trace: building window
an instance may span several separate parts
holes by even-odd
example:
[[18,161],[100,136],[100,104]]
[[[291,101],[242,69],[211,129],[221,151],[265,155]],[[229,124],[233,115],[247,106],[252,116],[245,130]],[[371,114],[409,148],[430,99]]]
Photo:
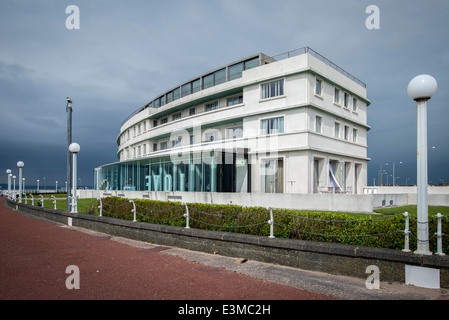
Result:
[[175,140],[172,140],[172,147],[176,147],[181,146],[182,138],[183,137],[179,137]]
[[191,108],[190,110],[189,108],[189,116],[195,115],[195,108]]
[[165,124],[169,121],[168,120],[167,118],[163,118],[162,120],[161,118],[161,124]]
[[316,77],[315,90],[315,94],[321,96],[322,94],[322,80],[317,78]]
[[345,108],[349,108],[349,94],[345,92],[344,95],[344,106]]
[[265,99],[284,95],[284,79],[268,83],[262,85],[262,99]]
[[284,170],[283,159],[279,159],[267,160],[264,161],[264,189],[265,193],[283,193],[283,187],[284,183],[283,172]]
[[195,93],[200,91],[201,89],[201,83],[200,79],[199,79],[192,81],[192,93]]
[[230,97],[232,98],[227,98],[227,106],[230,106],[243,103],[243,95],[239,95],[241,96]]
[[157,120],[153,120],[153,127],[157,127],[158,123]]
[[319,133],[322,133],[322,117],[320,116],[316,116],[315,125],[315,131]]
[[356,98],[353,98],[353,104],[352,108],[353,106],[353,111],[356,112],[357,112],[357,108],[358,108],[357,102],[358,102]]
[[143,154],[144,156],[147,152],[146,148],[146,144],[143,144]]
[[218,139],[218,132],[216,131],[209,131],[205,133],[205,142],[210,142],[219,140]]
[[243,137],[243,127],[236,127],[234,128],[230,128],[226,129],[227,133],[227,138],[230,139],[240,138]]
[[173,100],[176,100],[180,98],[180,89],[179,87],[173,90]]
[[344,129],[344,138],[345,140],[349,140],[349,126],[345,126]]
[[172,115],[172,121],[174,121],[180,119],[181,119],[181,112],[179,112]]
[[167,141],[163,141],[165,142],[161,142],[160,145],[160,150],[166,150],[168,148],[168,144]]
[[340,104],[340,88],[339,90],[336,86],[335,88],[334,93],[334,103],[339,104]]
[[339,138],[340,136],[340,123],[336,122],[335,121],[334,130],[334,136],[335,138]]
[[172,91],[168,93],[167,92],[166,97],[167,103],[169,103],[173,101],[173,91]]
[[357,143],[358,131],[358,130],[354,128],[353,131],[353,142],[356,143]]
[[217,109],[218,109],[218,101],[215,101],[215,102],[207,104],[206,104],[205,109],[206,113],[207,111],[211,111]]
[[244,65],[242,61],[241,63],[236,64],[231,66],[228,68],[229,78],[230,82],[232,80],[234,80],[242,77],[242,73],[244,69]]
[[153,152],[157,151],[158,150],[157,145],[156,143],[153,143]]
[[195,136],[194,135],[190,135],[190,145],[194,145],[195,143]]
[[269,134],[282,133],[284,132],[284,117],[277,117],[279,118],[274,118],[262,120],[261,123],[262,134],[265,135]]
[[186,96],[191,94],[192,90],[191,88],[192,84],[193,83],[189,83],[184,85],[181,87],[181,93],[182,97]]

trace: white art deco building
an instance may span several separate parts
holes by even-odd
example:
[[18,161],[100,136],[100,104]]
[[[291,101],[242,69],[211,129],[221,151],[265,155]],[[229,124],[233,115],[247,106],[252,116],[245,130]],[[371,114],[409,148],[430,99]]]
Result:
[[130,115],[122,124],[117,140],[119,162],[102,166],[95,170],[96,190],[122,190],[175,192],[294,193],[302,194],[327,192],[361,194],[367,183],[367,132],[367,108],[369,104],[365,84],[311,49],[307,47],[278,56],[270,57],[261,53],[240,60],[194,78],[160,95]]

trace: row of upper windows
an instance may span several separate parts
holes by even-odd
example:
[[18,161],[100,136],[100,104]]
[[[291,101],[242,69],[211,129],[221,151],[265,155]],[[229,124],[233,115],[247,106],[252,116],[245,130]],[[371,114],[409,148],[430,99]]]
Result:
[[[152,150],[149,150],[146,143],[133,147],[133,158],[144,156],[149,152],[153,152],[178,147],[182,145],[182,137],[180,136],[173,140],[164,140],[157,142],[148,141],[148,145],[152,146]],[[265,119],[260,119],[260,134],[265,135],[284,133],[284,116]],[[358,142],[358,129],[352,126],[352,131],[350,125],[342,125],[339,121],[334,121],[334,131],[333,136],[336,138],[342,139],[356,143]],[[222,132],[218,129],[208,129],[203,132],[201,142],[210,142],[222,140]],[[237,126],[225,128],[225,139],[234,139],[243,137],[243,126]],[[322,116],[316,115],[315,122],[315,132],[323,133],[324,121]],[[193,145],[196,143],[194,134],[190,134],[190,139],[189,144]],[[126,159],[130,159],[129,148],[125,148]]]
[[[283,79],[261,84],[260,89],[260,93],[261,99],[267,99],[277,97],[285,96],[284,83],[284,79]],[[340,105],[342,101],[344,108],[349,109],[352,105],[352,111],[357,113],[358,101],[356,97],[352,97],[352,104],[350,104],[351,100],[350,94],[341,90],[340,88],[334,86],[334,103]],[[267,134],[275,132],[283,132],[283,117],[278,124],[273,121],[266,121],[266,129],[262,128],[262,134]],[[157,120],[153,120],[152,127],[168,123],[170,118],[172,122],[182,118],[182,112],[177,112],[168,117]],[[226,106],[230,106],[243,103],[243,95],[241,94],[226,99]],[[315,94],[322,97],[323,91],[323,80],[316,78],[315,89]],[[210,102],[204,105],[204,112],[215,110],[219,108],[219,102],[217,101]],[[141,133],[141,122],[139,124],[133,127],[134,135],[135,136]],[[189,109],[187,116],[191,116],[196,114],[198,107],[194,107]],[[143,121],[143,130],[146,131],[146,121]],[[130,130],[127,131],[127,139],[130,139]],[[122,135],[121,143],[125,142],[124,136]],[[275,126],[272,128],[269,126]],[[280,131],[282,126],[282,131]]]
[[[131,138],[131,133],[133,137],[134,137],[146,131],[159,125],[167,124],[170,121],[175,121],[181,119],[183,116],[182,110],[174,113],[169,116],[156,120],[145,120],[142,121],[126,131],[126,134],[122,134],[120,138],[120,144],[124,143]],[[199,113],[212,111],[218,109],[220,105],[218,100],[204,104],[204,105],[193,107],[188,109],[188,114],[186,111],[184,114],[185,117],[192,116]],[[226,107],[237,105],[243,103],[243,93],[238,95],[226,98]],[[150,122],[147,124],[148,121]]]
[[[352,109],[353,113],[358,111],[358,100],[355,96],[351,96],[348,92],[342,90],[338,87],[334,86],[333,99],[333,103],[339,106],[343,106],[346,109]],[[316,96],[323,97],[323,88],[324,84],[323,80],[317,77],[315,80],[315,92],[314,92]]]
[[[342,125],[340,122],[336,121],[334,123],[333,137],[339,139],[343,138],[344,140],[348,141],[352,141],[353,143],[357,143],[358,141],[358,129],[353,127],[352,130],[352,140],[350,136],[351,130],[351,129],[349,125]],[[316,115],[315,120],[315,132],[319,133],[323,133],[324,121],[322,116]]]
[[194,80],[180,86],[168,92],[149,103],[147,107],[154,108],[158,108],[162,106],[178,99],[211,87],[233,80],[237,79],[242,77],[242,72],[259,66],[259,57],[255,57],[221,69]]
[[[125,160],[130,159],[130,152],[132,149],[132,156],[133,158],[145,156],[151,152],[154,152],[182,146],[183,144],[183,138],[180,136],[175,139],[169,140],[165,139],[160,141],[154,141],[148,140],[148,141],[132,147],[133,148],[127,148],[121,153],[127,156],[126,158],[120,160]],[[217,141],[223,140],[222,133],[219,129],[206,129],[202,134],[200,143]],[[241,126],[236,126],[225,128],[225,139],[234,139],[243,137],[243,126],[239,125]],[[192,145],[196,144],[196,135],[190,134],[189,138],[188,145]]]

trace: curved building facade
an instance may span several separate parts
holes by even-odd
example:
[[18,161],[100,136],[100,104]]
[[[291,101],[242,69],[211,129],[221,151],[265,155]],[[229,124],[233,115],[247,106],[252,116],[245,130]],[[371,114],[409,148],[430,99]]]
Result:
[[119,161],[95,169],[95,184],[97,190],[119,190],[185,192],[309,193],[331,192],[360,194],[367,182],[367,108],[369,104],[365,84],[311,49],[307,47],[278,56],[270,57],[261,53],[237,61],[192,79],[160,95],[130,115],[122,124],[117,140]]

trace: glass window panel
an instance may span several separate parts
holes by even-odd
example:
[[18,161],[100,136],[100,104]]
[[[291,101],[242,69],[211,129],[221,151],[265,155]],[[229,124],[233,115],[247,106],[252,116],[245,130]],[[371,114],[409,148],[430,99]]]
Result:
[[192,93],[194,93],[200,91],[201,87],[201,84],[200,79],[199,79],[192,81]]
[[222,69],[220,70],[215,72],[214,75],[214,85],[218,85],[226,82],[226,69]]
[[168,93],[167,92],[166,98],[167,96],[167,103],[169,103],[173,101],[173,91],[172,91]]
[[189,83],[187,84],[186,84],[181,87],[181,91],[182,97],[189,95],[193,92],[191,92],[191,88],[192,84],[190,83]]
[[217,109],[218,109],[218,101],[215,101],[215,102],[208,104],[205,106],[205,111],[211,111]]
[[242,63],[238,63],[238,64],[231,66],[228,69],[229,75],[229,79],[230,81],[233,80],[240,78],[241,78],[243,69],[244,69],[244,64]]
[[322,94],[322,81],[320,79],[316,79],[315,92],[315,94],[320,95]]
[[246,61],[245,62],[245,67],[244,69],[246,70],[254,68],[259,66],[259,59],[257,56],[256,58]]
[[177,88],[173,90],[173,100],[176,100],[180,98],[180,88]]
[[261,124],[262,134],[266,134],[283,133],[284,131],[284,118],[282,117],[278,117],[280,118],[277,118],[262,120]]
[[262,99],[285,95],[284,94],[284,80],[279,80],[273,82],[267,83],[262,85]]
[[206,89],[212,87],[214,84],[214,74],[211,74],[204,77],[203,78],[203,89]]

